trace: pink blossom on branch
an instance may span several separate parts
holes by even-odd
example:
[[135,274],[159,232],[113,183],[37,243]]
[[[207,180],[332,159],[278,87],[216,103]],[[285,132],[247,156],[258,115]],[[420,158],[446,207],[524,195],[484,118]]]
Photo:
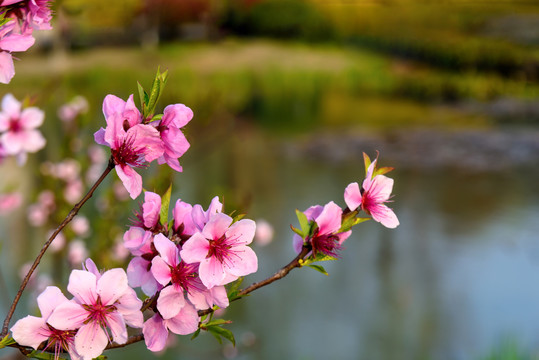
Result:
[[360,190],[359,184],[356,182],[349,184],[345,190],[344,197],[346,203],[349,209],[353,211],[360,208],[373,218],[376,221],[388,228],[396,228],[399,224],[398,219],[392,209],[384,204],[390,200],[394,180],[381,174],[373,176],[376,166],[377,158],[368,166],[366,177]]
[[254,251],[246,245],[252,243],[256,227],[255,221],[243,219],[232,224],[233,220],[230,216],[221,213],[213,214],[200,233],[195,233],[190,239],[186,241],[180,253],[181,258],[187,263],[200,263],[198,273],[203,284],[209,289],[219,285],[224,285],[233,281],[240,277],[256,272],[258,267],[257,257]]
[[[319,205],[313,206],[307,209],[304,213],[309,221],[314,221],[316,225],[314,232],[306,239],[312,247],[312,252],[314,256],[321,254],[333,257],[338,257],[338,252],[341,248],[341,245],[350,235],[352,231],[340,232],[342,221],[342,209],[333,202],[330,202],[323,207]],[[300,254],[303,244],[303,239],[298,234],[294,234],[293,245],[296,252]]]
[[55,358],[59,357],[60,353],[64,350],[69,352],[71,359],[76,360],[81,358],[74,348],[74,339],[77,327],[61,330],[55,328],[48,323],[49,317],[57,306],[70,301],[62,294],[60,289],[53,286],[49,286],[38,296],[37,301],[42,317],[28,316],[17,321],[11,329],[13,339],[19,344],[25,346],[29,346],[37,350],[42,342],[47,341],[44,351],[50,350],[54,350]]
[[109,341],[109,330],[113,340],[119,344],[125,343],[128,337],[126,324],[137,329],[143,326],[143,317],[140,311],[142,303],[137,297],[135,291],[128,286],[127,277],[124,270],[118,268],[109,270],[102,274],[96,273],[95,266],[89,266],[88,271],[82,270],[73,270],[70,276],[67,289],[74,296],[73,300],[60,304],[52,313],[48,321],[54,328],[63,330],[79,328],[74,340],[75,350],[85,359],[91,359],[100,355]]
[[193,113],[190,108],[182,104],[174,104],[166,107],[162,118],[156,125],[156,127],[159,131],[165,147],[165,150],[162,156],[158,159],[158,163],[161,164],[167,163],[171,168],[181,173],[182,169],[179,163],[179,158],[189,149],[190,145],[180,129],[186,125],[193,117]]

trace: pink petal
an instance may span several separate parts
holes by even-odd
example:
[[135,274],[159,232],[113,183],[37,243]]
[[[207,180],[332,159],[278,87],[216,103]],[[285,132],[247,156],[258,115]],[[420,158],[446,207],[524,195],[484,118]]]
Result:
[[111,305],[127,291],[128,287],[128,283],[127,276],[124,270],[120,268],[115,268],[105,272],[97,282],[97,292],[100,296],[102,304],[105,305]]
[[226,237],[230,239],[235,239],[234,244],[238,245],[240,244],[245,245],[250,244],[253,240],[256,229],[256,224],[253,220],[247,219],[243,219],[238,221],[231,225],[229,229],[226,232]]
[[40,132],[36,130],[31,130],[20,133],[24,135],[24,142],[22,147],[24,151],[34,153],[32,152],[36,152],[44,147],[46,143],[46,140]]
[[45,118],[45,115],[43,111],[35,107],[30,107],[24,109],[21,114],[20,118],[21,126],[25,129],[33,129],[38,127],[42,125]]
[[7,117],[12,118],[18,118],[20,115],[22,105],[21,104],[10,92],[3,97],[1,105],[2,107],[2,111]]
[[340,229],[342,221],[342,209],[332,201],[325,205],[322,212],[315,220],[319,228],[319,234],[332,234],[336,232]]
[[230,216],[222,213],[216,213],[218,214],[213,214],[210,218],[208,222],[204,227],[202,234],[206,239],[216,240],[222,237],[228,229],[231,224],[233,220]]
[[355,182],[348,185],[345,190],[344,197],[345,202],[350,210],[353,211],[357,209],[360,205],[362,200],[362,196],[360,192],[359,183]]
[[382,204],[378,204],[370,209],[371,214],[374,220],[379,222],[383,225],[388,228],[396,228],[399,224],[398,219],[392,209]]
[[209,296],[207,296],[210,307],[214,305],[216,305],[220,307],[221,308],[225,308],[229,306],[229,300],[227,294],[226,288],[223,286],[216,286],[208,290]]
[[148,231],[146,231],[142,228],[138,227],[130,227],[128,231],[124,232],[123,241],[124,246],[131,251],[137,250],[145,244],[152,233]]
[[106,119],[114,115],[115,114],[121,114],[123,111],[125,107],[125,101],[115,95],[109,94],[104,99],[102,108],[104,115]]
[[164,349],[168,338],[168,331],[164,324],[163,319],[156,313],[155,315],[144,323],[143,329],[143,333],[146,345],[148,349],[155,352],[160,351]]
[[99,130],[94,133],[94,139],[97,144],[109,146],[110,147],[111,145],[105,139],[105,130],[104,128],[100,128]]
[[136,293],[131,287],[122,295],[114,305],[118,311],[123,317],[125,322],[130,326],[134,328],[141,328],[143,325],[143,321],[144,321],[142,312],[140,310],[143,304],[141,300],[137,297]]
[[147,228],[151,228],[155,226],[158,222],[160,218],[161,202],[161,198],[158,194],[148,191],[146,191],[144,195],[145,199],[143,204],[142,209],[144,224]]
[[232,266],[225,266],[226,271],[231,274],[235,276],[244,276],[256,272],[258,268],[258,262],[257,257],[255,253],[250,247],[246,246],[238,246],[230,249],[230,251],[235,253],[241,256],[240,260],[233,256],[233,260],[231,262]]
[[37,298],[38,307],[39,307],[42,316],[45,320],[50,316],[55,308],[61,303],[69,301],[58,287],[52,286],[48,286]]
[[13,339],[19,344],[25,346],[30,346],[36,350],[42,342],[48,339],[49,331],[44,319],[32,316],[27,316],[17,321],[11,329]]
[[196,233],[188,239],[183,246],[180,255],[181,259],[187,263],[192,263],[199,262],[205,259],[208,253],[209,247],[209,242],[201,233]]
[[153,126],[140,124],[132,127],[127,131],[127,136],[134,136],[135,138],[133,145],[134,148],[140,150],[144,155],[146,161],[150,162],[159,158],[165,152],[165,147],[162,141],[159,132]]
[[362,186],[365,190],[366,189],[370,188],[372,180],[374,169],[376,165],[377,159],[375,159],[369,166],[364,180]]
[[78,331],[75,337],[74,342],[76,352],[81,355],[85,359],[93,359],[102,354],[108,342],[108,337],[105,331],[95,322],[90,322],[82,326]]
[[200,262],[199,269],[199,276],[203,284],[209,289],[217,285],[224,285],[223,281],[225,277],[225,271],[221,262],[214,257],[211,257]]
[[95,263],[91,258],[87,258],[85,261],[84,266],[85,270],[88,271],[96,276],[97,279],[101,277],[101,275]]
[[152,276],[153,275],[157,282],[158,282],[162,285],[167,285],[171,280],[171,270],[169,265],[159,256],[157,256],[152,259],[151,272]]
[[370,188],[365,188],[366,192],[371,199],[378,203],[383,202],[388,200],[391,194],[394,182],[394,180],[383,175],[376,175],[371,183]]
[[110,144],[112,148],[118,148],[123,142],[127,135],[126,131],[123,126],[123,119],[120,114],[114,113],[110,116],[106,118],[107,127],[105,128],[104,141],[109,144]]
[[169,286],[161,290],[159,297],[157,301],[157,308],[163,319],[168,319],[173,317],[177,315],[180,311],[186,304],[185,298],[184,297],[183,290],[179,291],[176,290],[175,286]]
[[217,196],[215,196],[211,201],[207,211],[206,212],[207,219],[209,219],[213,214],[220,213],[222,212],[223,204],[219,201],[219,197]]
[[7,52],[0,51],[0,83],[7,84],[9,83],[15,74],[15,72],[12,55]]
[[154,245],[161,257],[169,266],[176,267],[179,262],[179,251],[176,245],[170,240],[162,234],[159,234],[154,237]]
[[47,320],[48,323],[55,328],[61,330],[70,330],[79,328],[87,319],[89,315],[90,315],[88,311],[79,304],[72,301],[62,303],[57,306]]
[[128,340],[128,335],[125,323],[123,317],[117,312],[112,312],[107,315],[107,325],[111,331],[112,337],[115,342],[119,344],[123,344]]
[[299,235],[295,234],[293,236],[293,247],[296,253],[298,254],[301,252],[303,245],[303,240]]
[[184,126],[193,118],[193,114],[192,110],[188,107],[182,104],[175,104],[173,105],[169,105],[165,107],[162,122],[164,122],[166,126],[175,126],[176,128],[180,128]]
[[321,214],[324,208],[320,205],[314,205],[316,206],[312,206],[305,210],[304,213],[306,216],[308,220],[313,221]]
[[195,227],[191,215],[192,210],[193,206],[178,199],[176,203],[172,212],[174,220],[174,228],[176,231],[181,224],[185,225],[184,226],[183,231],[184,234],[193,234],[195,231]]
[[94,304],[97,300],[97,295],[96,289],[97,283],[97,279],[95,275],[89,272],[81,270],[73,270],[70,275],[68,284],[67,289],[75,298],[79,303],[84,304]]
[[187,303],[175,317],[164,321],[169,330],[175,334],[184,335],[190,334],[194,332],[198,329],[199,319],[197,311],[192,305]]
[[142,191],[142,177],[133,169],[127,165],[116,165],[115,168],[118,175],[120,179],[129,193],[131,198],[134,199],[138,197]]
[[28,50],[35,42],[35,40],[32,35],[16,34],[12,33],[5,37],[0,40],[0,48],[7,51],[12,52],[20,52]]

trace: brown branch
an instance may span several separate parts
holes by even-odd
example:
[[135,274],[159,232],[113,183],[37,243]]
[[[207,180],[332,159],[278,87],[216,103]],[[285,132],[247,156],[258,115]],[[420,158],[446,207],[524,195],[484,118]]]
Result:
[[50,245],[63,228],[75,217],[80,209],[92,196],[94,192],[109,173],[115,166],[113,158],[111,156],[107,167],[101,176],[82,199],[82,200],[77,203],[62,222],[56,229],[45,243],[28,272],[24,278],[4,321],[1,336],[2,338],[7,335],[10,321],[13,315],[17,305],[33,273],[39,264],[46,251]]

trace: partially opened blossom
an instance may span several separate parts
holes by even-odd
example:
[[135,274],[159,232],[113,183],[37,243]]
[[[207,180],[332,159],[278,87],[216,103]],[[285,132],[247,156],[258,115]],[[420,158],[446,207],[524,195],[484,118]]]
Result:
[[396,228],[399,224],[398,219],[392,209],[384,204],[389,201],[393,186],[394,180],[383,175],[372,176],[375,170],[377,158],[368,166],[366,177],[360,190],[359,184],[356,182],[349,184],[345,190],[344,197],[346,203],[349,209],[353,211],[360,208],[372,217],[376,221],[388,228]]
[[168,319],[174,317],[186,303],[184,292],[186,293],[189,300],[197,309],[206,309],[217,305],[221,307],[227,307],[229,303],[226,291],[224,286],[215,286],[211,290],[207,289],[201,281],[197,274],[198,264],[188,264],[181,261],[179,251],[176,245],[162,234],[158,234],[154,239],[154,244],[160,255],[153,258],[151,271],[158,282],[165,287],[161,291],[157,303],[157,308],[164,319]]
[[162,119],[156,123],[156,127],[159,131],[165,147],[165,150],[162,156],[158,159],[158,163],[161,164],[167,163],[171,168],[181,173],[182,169],[179,163],[179,158],[189,149],[190,145],[181,130],[193,117],[193,113],[191,109],[181,103],[167,106],[164,110],[164,113]]
[[45,146],[46,140],[37,129],[44,122],[44,112],[36,107],[30,107],[23,109],[21,103],[11,94],[6,94],[2,100],[2,110],[0,113],[0,133],[1,131],[0,141],[6,154],[19,157],[19,163],[24,163],[26,159],[26,153],[32,153],[41,149]]
[[[342,221],[342,209],[333,202],[330,202],[323,207],[319,205],[308,208],[304,213],[309,221],[314,221],[316,225],[314,232],[306,239],[312,247],[312,252],[314,256],[321,254],[333,257],[338,257],[337,251],[341,249],[341,245],[350,235],[352,231],[340,232]],[[297,253],[300,253],[303,245],[303,239],[295,233],[293,241],[294,248]]]
[[192,213],[192,219],[196,228],[201,232],[206,224],[214,214],[221,213],[223,208],[223,204],[219,200],[218,196],[215,196],[211,201],[210,206],[209,204],[208,210],[204,211],[201,205],[197,204],[193,206]]
[[142,192],[142,178],[133,168],[144,167],[147,163],[157,159],[164,154],[165,149],[158,130],[152,126],[142,124],[141,114],[134,104],[132,94],[126,102],[113,95],[106,95],[103,105],[103,111],[107,123],[107,127],[96,132],[94,136],[97,143],[109,146],[114,160],[116,171],[133,200]]
[[230,216],[222,213],[216,213],[210,217],[209,221],[200,232],[195,233],[190,239],[185,242],[180,253],[181,258],[187,263],[200,263],[198,271],[202,283],[208,288],[229,283],[235,280],[240,276],[244,276],[257,271],[258,264],[256,253],[247,245],[252,242],[256,227],[255,221],[243,219],[232,224],[233,220]]
[[79,328],[74,340],[75,350],[85,359],[91,359],[100,355],[109,341],[109,332],[116,343],[121,344],[125,343],[128,337],[126,324],[132,327],[139,328],[143,326],[143,318],[140,309],[142,303],[137,297],[133,289],[129,288],[126,274],[124,270],[118,268],[109,270],[102,274],[96,274],[92,267],[89,271],[81,270],[73,270],[70,276],[67,289],[75,298],[71,301],[62,303],[52,313],[48,321],[54,327],[62,330]]
[[25,346],[29,346],[37,350],[43,341],[47,341],[44,350],[54,350],[55,358],[58,358],[61,352],[68,351],[72,360],[81,359],[80,355],[76,351],[74,345],[74,338],[76,333],[77,327],[73,327],[69,329],[60,330],[52,326],[47,322],[54,309],[64,303],[70,302],[62,293],[60,289],[53,286],[48,286],[37,298],[38,306],[40,310],[42,317],[28,316],[16,322],[11,329],[13,339],[19,344]]

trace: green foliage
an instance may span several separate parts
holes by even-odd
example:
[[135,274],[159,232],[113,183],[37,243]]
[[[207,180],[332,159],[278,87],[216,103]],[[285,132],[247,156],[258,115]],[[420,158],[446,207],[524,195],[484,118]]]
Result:
[[240,287],[243,281],[244,277],[239,277],[237,280],[227,285],[227,293],[229,300],[229,301],[233,301],[239,298],[238,294],[240,290]]
[[5,337],[0,340],[0,349],[5,347],[17,343],[8,335],[5,336]]
[[171,183],[170,185],[165,193],[161,198],[160,220],[161,225],[162,224],[167,224],[168,222],[168,218],[170,202],[172,185]]
[[[222,327],[221,325],[229,324],[232,322],[228,320],[219,319],[213,320],[206,323],[200,323],[200,329],[210,332],[216,339],[222,345],[222,338],[229,340],[235,347],[235,339],[233,333],[229,330]],[[192,336],[194,338],[199,335],[197,334]]]
[[149,95],[144,89],[138,81],[137,83],[140,102],[144,119],[150,119],[153,121],[160,118],[158,117],[154,119],[154,115],[158,100],[161,96],[168,79],[168,70],[162,73],[161,73],[159,68],[152,84],[151,90]]

